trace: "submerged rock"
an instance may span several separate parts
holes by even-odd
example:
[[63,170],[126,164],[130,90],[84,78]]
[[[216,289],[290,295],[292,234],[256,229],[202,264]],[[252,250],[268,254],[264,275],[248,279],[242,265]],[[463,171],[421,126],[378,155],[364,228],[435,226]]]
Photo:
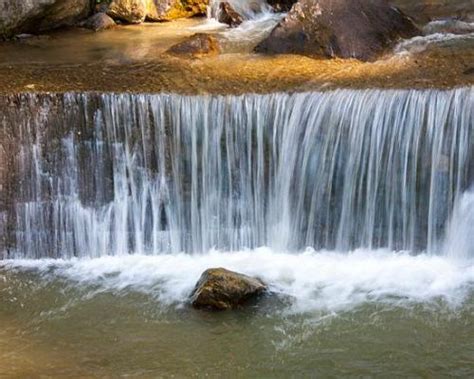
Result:
[[221,268],[207,269],[201,276],[191,296],[191,301],[194,308],[205,308],[215,310],[224,310],[236,308],[242,305],[249,300],[263,294],[268,288],[261,280]]
[[95,31],[99,31],[108,29],[112,28],[116,26],[115,22],[111,17],[104,13],[96,13],[85,21],[82,25],[84,27]]
[[243,19],[241,15],[235,11],[233,7],[227,2],[221,2],[219,5],[219,9],[218,16],[217,18],[220,23],[223,23],[228,25],[232,27],[236,27],[240,25],[243,21]]
[[197,33],[190,37],[186,40],[173,46],[169,49],[167,51],[168,54],[180,56],[196,56],[217,55],[220,51],[220,47],[217,39],[213,36],[203,33]]
[[91,0],[36,0],[32,1],[14,0],[2,0],[0,3],[0,38],[9,38],[16,34],[25,33],[38,33],[65,26],[70,26],[75,24],[89,15],[91,10]]
[[396,8],[392,7],[384,0],[300,0],[274,29],[269,36],[256,47],[256,51],[262,53],[290,53],[321,57],[356,58],[362,60],[372,60],[396,44],[400,38],[411,38],[421,33],[409,18]]

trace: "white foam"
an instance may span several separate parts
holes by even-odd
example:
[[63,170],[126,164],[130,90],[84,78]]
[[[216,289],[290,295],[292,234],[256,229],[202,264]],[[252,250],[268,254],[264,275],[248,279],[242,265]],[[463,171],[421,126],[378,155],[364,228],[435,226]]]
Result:
[[58,260],[13,260],[0,262],[0,266],[10,270],[37,270],[44,277],[54,279],[59,277],[70,281],[72,285],[94,285],[94,291],[137,291],[149,294],[166,305],[179,305],[184,303],[202,272],[209,267],[221,267],[259,277],[270,284],[272,290],[291,296],[293,300],[292,312],[304,312],[317,310],[332,311],[347,310],[369,301],[395,303],[399,305],[422,302],[435,302],[441,299],[453,306],[459,306],[472,294],[474,281],[474,260],[454,260],[444,257],[424,255],[412,256],[408,254],[383,251],[369,251],[359,250],[349,254],[309,251],[297,254],[274,252],[267,248],[262,248],[252,251],[226,253],[213,251],[202,255],[179,254],[150,256],[136,255],[92,259]]

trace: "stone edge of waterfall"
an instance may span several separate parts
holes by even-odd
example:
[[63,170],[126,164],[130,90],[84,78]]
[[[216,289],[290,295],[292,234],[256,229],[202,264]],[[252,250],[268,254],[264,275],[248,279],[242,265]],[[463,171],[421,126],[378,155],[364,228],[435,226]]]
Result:
[[[446,224],[451,205],[470,182],[473,174],[468,167],[472,157],[472,86],[454,90],[342,90],[291,94],[224,96],[185,96],[169,94],[142,95],[107,93],[77,93],[13,96],[3,112],[2,144],[13,172],[3,169],[10,191],[0,209],[14,208],[7,230],[16,234],[16,242],[31,238],[27,249],[18,248],[26,257],[65,256],[60,252],[69,251],[68,256],[100,255],[105,251],[112,254],[164,252],[165,243],[175,243],[172,252],[238,249],[268,246],[289,249],[310,247],[346,251],[359,247],[413,250],[427,245],[430,252]],[[424,198],[420,198],[417,181],[421,181]],[[98,234],[97,227],[110,237],[105,239]],[[221,211],[217,200],[229,207]],[[298,191],[292,190],[292,182],[298,183]],[[181,204],[181,209],[174,209],[172,204]],[[345,191],[346,184],[356,192]],[[89,165],[90,159],[101,164]]]

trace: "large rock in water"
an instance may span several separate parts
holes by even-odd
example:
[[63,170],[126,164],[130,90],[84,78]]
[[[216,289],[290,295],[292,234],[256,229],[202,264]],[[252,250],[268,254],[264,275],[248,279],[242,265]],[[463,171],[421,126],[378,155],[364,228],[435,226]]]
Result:
[[256,47],[256,51],[262,53],[289,53],[323,57],[357,58],[363,60],[372,60],[390,48],[401,38],[410,38],[421,33],[409,18],[396,8],[392,7],[384,0],[301,0],[295,4],[287,15],[276,27],[267,38]]
[[53,29],[60,27],[73,25],[88,16],[92,8],[90,0],[32,0],[28,1],[24,0],[0,0],[0,37],[7,38],[20,33],[37,33]]
[[224,310],[236,308],[242,305],[249,300],[262,294],[267,290],[267,286],[263,282],[256,278],[251,277],[221,268],[207,269],[201,276],[191,296],[191,301],[194,308],[205,308],[213,310]]

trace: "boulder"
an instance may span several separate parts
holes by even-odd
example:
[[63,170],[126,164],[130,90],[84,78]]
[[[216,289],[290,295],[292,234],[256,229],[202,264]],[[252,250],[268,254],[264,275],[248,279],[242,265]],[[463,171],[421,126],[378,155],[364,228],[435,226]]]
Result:
[[114,19],[119,20],[126,23],[135,24],[141,23],[146,20],[147,12],[147,8],[148,0],[113,0],[110,4],[107,10],[107,14]]
[[222,310],[233,309],[243,305],[249,300],[262,294],[267,290],[267,286],[263,282],[256,278],[251,277],[221,268],[207,269],[201,276],[195,287],[191,296],[191,302],[194,307],[200,309]]
[[179,56],[196,56],[217,55],[220,51],[219,43],[215,37],[204,33],[198,33],[193,35],[184,41],[173,46],[167,50],[168,54]]
[[396,8],[392,7],[384,0],[299,0],[287,15],[275,28],[268,37],[255,47],[257,52],[275,54],[279,53],[298,54],[328,58],[332,57],[355,58],[362,60],[373,60],[396,44],[400,38],[411,38],[421,33],[409,18]]
[[217,18],[220,23],[223,23],[228,25],[231,27],[236,27],[240,25],[243,21],[243,19],[241,15],[235,11],[231,5],[227,2],[221,2],[219,5],[218,17]]
[[65,26],[70,26],[75,24],[89,15],[92,7],[90,0],[36,0],[32,1],[14,0],[0,0],[0,38],[9,38],[16,34],[25,33],[40,33],[49,30]]
[[97,32],[98,31],[109,29],[115,27],[116,25],[115,21],[105,13],[96,13],[85,21],[82,25],[85,28],[93,30]]

